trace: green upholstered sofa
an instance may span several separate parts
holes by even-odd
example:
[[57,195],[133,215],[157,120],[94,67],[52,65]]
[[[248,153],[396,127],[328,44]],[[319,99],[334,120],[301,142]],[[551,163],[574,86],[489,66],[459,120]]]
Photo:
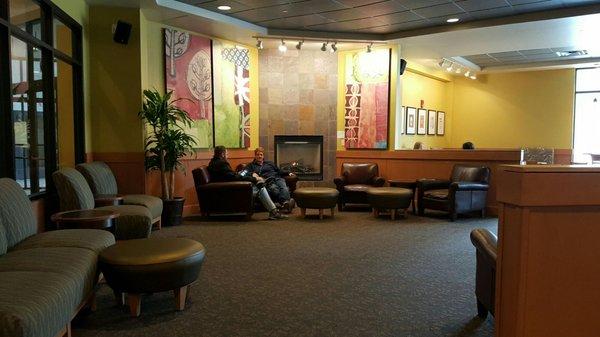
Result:
[[0,178],[0,337],[54,337],[70,328],[71,320],[80,308],[93,297],[99,274],[97,267],[97,258],[100,251],[116,242],[112,233],[103,230],[81,229],[51,231],[37,234],[37,225],[30,201],[22,189],[14,180],[7,178]]
[[95,207],[95,202],[93,194],[87,182],[82,174],[75,169],[66,167],[52,173],[52,177],[59,196],[61,211],[77,210],[98,209],[114,211],[120,215],[116,219],[114,233],[117,240],[124,240],[146,238],[150,236],[152,225],[152,215],[148,208],[138,205],[115,205],[111,206]]
[[[105,162],[95,162],[79,164],[75,167],[85,178],[94,196],[101,195],[118,195],[118,188],[115,176],[110,168]],[[162,199],[155,196],[140,194],[131,194],[127,195],[122,195],[123,199],[122,203],[125,205],[136,205],[146,207],[150,212],[152,216],[152,223],[157,225],[159,230],[161,226],[161,218],[163,207]]]

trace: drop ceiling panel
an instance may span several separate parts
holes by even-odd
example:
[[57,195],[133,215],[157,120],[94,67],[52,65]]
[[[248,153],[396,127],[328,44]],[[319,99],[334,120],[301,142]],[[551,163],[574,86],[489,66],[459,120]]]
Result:
[[[446,20],[451,17],[457,17],[463,22],[503,17],[525,13],[593,4],[600,4],[600,0],[203,0],[180,0],[180,1],[270,28],[281,28],[301,30],[348,32],[357,32],[390,33],[413,29],[447,25]],[[221,11],[216,8],[221,5],[231,5],[231,11]]]
[[574,47],[556,47],[554,48],[535,49],[527,50],[521,50],[505,52],[483,54],[463,56],[462,57],[475,64],[483,68],[495,66],[505,66],[519,64],[525,64],[534,62],[553,61],[584,58],[590,57],[594,55],[586,55],[562,57],[558,56],[556,52],[561,51],[565,51],[578,50]]

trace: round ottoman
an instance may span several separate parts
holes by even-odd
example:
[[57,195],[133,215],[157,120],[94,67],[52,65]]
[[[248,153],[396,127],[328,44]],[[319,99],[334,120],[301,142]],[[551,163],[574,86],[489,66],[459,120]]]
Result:
[[294,198],[298,207],[301,209],[301,216],[306,217],[306,208],[313,209],[319,209],[319,218],[323,220],[323,209],[331,209],[331,216],[333,217],[339,194],[338,190],[332,188],[318,187],[306,187],[298,189],[294,192]]
[[107,248],[100,253],[98,263],[107,283],[114,291],[118,301],[122,303],[123,294],[126,293],[132,316],[139,316],[141,305],[141,294],[173,290],[178,310],[184,309],[188,285],[197,280],[205,254],[205,250],[202,244],[193,240],[182,238],[148,238],[123,241]]
[[411,189],[392,187],[380,187],[376,188],[369,188],[367,191],[367,198],[373,210],[375,218],[379,216],[379,211],[385,209],[391,209],[391,217],[393,221],[396,216],[396,211],[403,208],[405,217],[406,215],[406,210],[411,204],[413,197],[413,193]]

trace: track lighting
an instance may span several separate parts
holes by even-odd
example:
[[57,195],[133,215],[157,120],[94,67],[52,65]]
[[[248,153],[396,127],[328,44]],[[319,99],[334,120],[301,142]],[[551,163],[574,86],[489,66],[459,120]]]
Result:
[[462,72],[461,68],[457,67],[457,70],[456,68],[455,73],[460,74]]
[[330,50],[332,53],[336,52],[338,48],[337,49],[336,43],[337,45],[337,42],[333,42],[331,45],[331,50]]
[[373,43],[369,43],[371,44],[367,45],[367,53],[371,53],[372,49]]
[[438,66],[442,68],[444,67],[446,61],[443,59],[439,61]]
[[475,74],[474,74],[469,77],[473,80],[476,80],[477,78]]
[[257,40],[256,46],[258,49],[262,49],[264,48],[263,43],[263,41],[258,39]]
[[467,71],[466,71],[464,75],[465,77],[469,77],[471,73],[469,70]]
[[448,72],[452,72],[453,68],[453,63],[451,62],[449,62],[449,64],[447,68],[446,69]]
[[303,39],[302,41],[298,41],[297,45],[296,43],[296,48],[297,50],[301,50],[302,46],[304,42]]
[[286,52],[287,50],[287,46],[286,46],[284,41],[282,38],[281,43],[278,48],[279,51],[282,52]]
[[327,43],[329,42],[323,42],[321,49],[320,47],[321,51],[326,51],[327,49]]

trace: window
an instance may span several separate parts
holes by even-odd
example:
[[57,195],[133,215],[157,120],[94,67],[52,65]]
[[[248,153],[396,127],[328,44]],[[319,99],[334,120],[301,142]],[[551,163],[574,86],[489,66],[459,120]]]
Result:
[[576,73],[574,132],[574,140],[573,161],[577,163],[591,163],[593,157],[595,161],[600,161],[600,137],[597,135],[600,130],[600,68],[588,68],[586,69],[578,69]]
[[48,0],[0,0],[0,75],[0,125],[2,133],[8,137],[0,137],[0,175],[14,178],[30,196],[42,195],[53,186],[48,178],[60,165],[71,166],[83,160],[83,126],[81,26]]

